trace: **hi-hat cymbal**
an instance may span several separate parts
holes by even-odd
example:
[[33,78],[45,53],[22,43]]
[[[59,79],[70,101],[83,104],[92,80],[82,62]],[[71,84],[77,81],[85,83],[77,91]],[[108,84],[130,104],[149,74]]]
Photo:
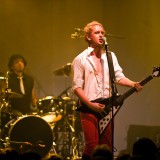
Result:
[[24,95],[14,92],[8,91],[3,91],[5,92],[1,92],[0,94],[4,95],[5,97],[12,98],[20,98]]
[[64,66],[63,66],[60,68],[54,71],[53,73],[58,76],[70,76],[71,72],[71,63],[68,63]]

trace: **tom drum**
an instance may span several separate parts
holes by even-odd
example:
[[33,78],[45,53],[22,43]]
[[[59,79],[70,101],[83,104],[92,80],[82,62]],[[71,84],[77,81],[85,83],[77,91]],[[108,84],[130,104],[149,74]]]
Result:
[[60,107],[59,107],[61,104],[60,100],[52,96],[48,96],[44,98],[38,100],[38,104],[39,114],[43,120],[44,118],[44,120],[49,123],[53,123],[58,121],[61,120],[62,116],[59,110]]

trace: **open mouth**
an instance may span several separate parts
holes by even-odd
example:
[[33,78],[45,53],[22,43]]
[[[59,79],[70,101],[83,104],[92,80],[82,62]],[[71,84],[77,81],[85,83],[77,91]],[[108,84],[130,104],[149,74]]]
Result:
[[100,43],[104,43],[104,42],[103,38],[100,38],[99,41]]

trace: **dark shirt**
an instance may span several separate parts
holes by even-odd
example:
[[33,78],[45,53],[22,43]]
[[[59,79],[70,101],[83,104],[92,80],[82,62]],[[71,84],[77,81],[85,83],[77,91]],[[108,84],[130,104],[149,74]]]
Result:
[[11,109],[12,109],[16,110],[22,113],[22,114],[26,114],[30,113],[30,109],[32,96],[32,90],[34,85],[34,81],[32,77],[26,74],[23,74],[23,82],[25,91],[25,95],[22,94],[20,88],[20,80],[16,74],[12,73],[11,73],[8,80],[8,89],[11,89],[11,92],[15,92],[23,95],[22,96],[21,98],[10,98],[9,103],[10,101]]

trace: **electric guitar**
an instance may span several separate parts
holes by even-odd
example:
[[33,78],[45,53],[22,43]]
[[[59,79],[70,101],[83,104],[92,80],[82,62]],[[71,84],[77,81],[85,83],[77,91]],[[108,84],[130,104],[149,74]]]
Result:
[[[129,97],[131,95],[136,92],[136,88],[134,87],[132,87],[126,92],[122,95],[117,95],[113,97],[113,96],[109,98],[101,98],[91,101],[93,102],[100,103],[105,105],[105,107],[104,111],[99,113],[94,111],[88,107],[83,103],[81,102],[82,103],[78,106],[77,106],[76,110],[81,112],[90,113],[94,115],[98,118],[99,122],[99,133],[101,134],[103,132],[110,122],[112,118],[113,117],[114,117],[121,107],[125,99]],[[159,77],[160,75],[160,66],[156,67],[154,67],[152,74],[147,77],[138,83],[142,86],[143,86],[155,77]]]

